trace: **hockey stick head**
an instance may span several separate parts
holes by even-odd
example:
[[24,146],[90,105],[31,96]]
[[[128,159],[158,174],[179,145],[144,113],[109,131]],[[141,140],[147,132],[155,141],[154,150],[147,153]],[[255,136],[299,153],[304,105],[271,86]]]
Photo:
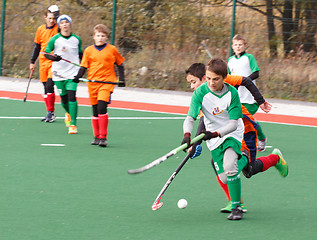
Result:
[[159,209],[163,204],[163,202],[155,202],[152,206],[152,210],[155,211]]

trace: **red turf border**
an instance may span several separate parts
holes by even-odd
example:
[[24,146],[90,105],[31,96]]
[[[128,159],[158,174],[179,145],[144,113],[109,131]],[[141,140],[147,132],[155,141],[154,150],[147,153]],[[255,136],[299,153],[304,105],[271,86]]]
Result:
[[[110,107],[115,108],[137,110],[149,111],[169,113],[183,114],[187,114],[188,108],[189,107],[157,104],[145,103],[136,102],[118,101],[112,100]],[[256,113],[255,118],[259,121],[264,122],[268,122],[288,124],[292,124],[308,126],[317,126],[317,118],[306,117],[302,117],[286,115],[270,114],[260,113]],[[0,91],[0,97],[18,100],[23,100],[24,96],[24,93],[18,92],[4,91]],[[40,94],[29,93],[27,99],[31,101],[43,101],[42,95]],[[89,98],[82,98],[78,97],[77,100],[80,105],[90,105]],[[59,103],[59,97],[57,101]]]

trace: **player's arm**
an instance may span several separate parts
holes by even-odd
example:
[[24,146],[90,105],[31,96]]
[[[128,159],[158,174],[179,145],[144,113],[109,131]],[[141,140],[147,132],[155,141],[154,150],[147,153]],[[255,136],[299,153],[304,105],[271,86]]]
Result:
[[265,100],[260,92],[256,86],[249,77],[243,77],[241,84],[241,86],[244,86],[249,90],[256,101],[261,109],[265,112],[268,113],[271,109],[272,105]]
[[258,78],[259,76],[259,71],[256,71],[252,73],[247,77],[251,78],[251,80],[254,80]]
[[81,66],[76,76],[74,76],[74,79],[72,81],[76,83],[79,83],[79,78],[82,78],[83,77],[85,73],[87,68],[86,68],[82,66]]
[[125,87],[125,78],[124,71],[124,67],[123,63],[119,65],[116,64],[118,70],[119,78],[119,82],[118,86],[121,87]]
[[256,101],[259,105],[263,104],[265,101],[265,100],[260,92],[256,86],[252,81],[251,78],[247,77],[243,77],[242,79],[241,86],[245,86],[251,93]]
[[30,60],[30,70],[34,70],[35,68],[35,63],[39,55],[41,47],[41,44],[35,43],[34,44],[34,45],[32,53]]
[[44,54],[45,58],[46,58],[52,61],[60,61],[62,59],[61,56],[55,54],[55,55],[50,54],[54,49],[55,38],[53,36],[49,41],[46,47],[45,52],[48,54]]

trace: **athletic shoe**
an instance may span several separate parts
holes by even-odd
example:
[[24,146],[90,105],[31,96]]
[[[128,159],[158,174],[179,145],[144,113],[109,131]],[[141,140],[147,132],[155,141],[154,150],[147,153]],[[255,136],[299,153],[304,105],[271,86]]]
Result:
[[99,146],[102,147],[106,147],[107,145],[107,139],[105,138],[100,138],[99,142]]
[[56,119],[54,112],[50,111],[48,111],[47,115],[41,120],[44,122],[54,122]]
[[46,122],[50,122],[50,123],[55,121],[56,119],[54,112],[50,111],[49,111],[47,116],[46,117]]
[[227,205],[219,211],[223,212],[221,213],[231,213],[232,209],[232,205],[230,200]]
[[71,123],[71,117],[69,113],[67,111],[65,114],[65,120],[64,120],[66,127],[69,127]]
[[68,129],[68,134],[77,134],[78,132],[77,127],[74,125],[70,125]]
[[246,214],[247,210],[244,204],[242,202],[240,206],[244,214],[245,212]]
[[232,211],[228,217],[226,218],[229,220],[241,220],[243,215],[243,211],[241,207],[240,206],[236,206],[233,210],[232,208]]
[[285,161],[281,152],[279,149],[275,148],[272,152],[272,154],[275,154],[279,156],[279,160],[275,166],[277,170],[278,170],[282,177],[286,177],[288,174],[288,165],[286,161]]
[[266,138],[262,140],[259,140],[258,142],[257,151],[263,152],[263,150],[264,152],[266,148],[267,138]]
[[[223,213],[231,213],[232,211],[232,206],[231,201],[229,201],[226,207],[222,208],[220,211]],[[244,204],[240,204],[242,205],[240,206],[244,214],[245,213],[247,212],[246,206],[245,208]]]
[[91,143],[91,145],[99,145],[100,139],[96,137],[95,137]]

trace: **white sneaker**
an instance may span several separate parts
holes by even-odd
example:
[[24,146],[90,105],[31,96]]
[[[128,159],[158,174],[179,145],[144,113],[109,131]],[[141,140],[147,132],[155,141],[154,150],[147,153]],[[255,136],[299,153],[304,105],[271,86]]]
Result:
[[257,150],[258,151],[262,152],[265,151],[266,148],[267,138],[263,139],[265,140],[260,140],[258,141]]

